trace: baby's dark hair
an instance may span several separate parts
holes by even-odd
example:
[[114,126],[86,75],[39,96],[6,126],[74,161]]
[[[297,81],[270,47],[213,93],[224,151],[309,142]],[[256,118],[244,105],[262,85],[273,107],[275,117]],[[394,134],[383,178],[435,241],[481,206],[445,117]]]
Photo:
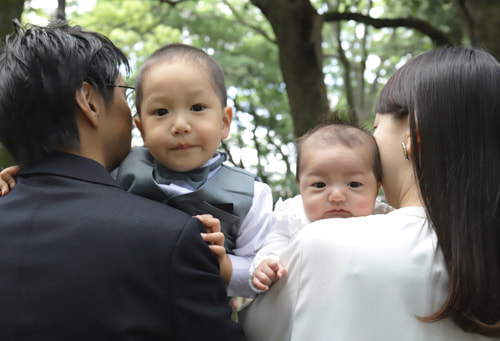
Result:
[[377,145],[373,136],[370,132],[356,126],[346,123],[337,123],[321,124],[313,128],[300,137],[296,141],[297,157],[296,180],[299,183],[300,170],[301,166],[302,150],[304,143],[312,139],[333,145],[340,144],[351,149],[355,147],[366,145],[371,151],[373,161],[372,166],[374,174],[378,183],[382,182],[382,170],[379,152]]
[[141,105],[143,97],[143,93],[142,88],[144,80],[144,75],[155,65],[159,63],[174,59],[179,60],[187,61],[205,68],[211,76],[212,85],[220,100],[223,108],[227,105],[227,97],[224,72],[219,64],[203,50],[193,46],[179,43],[173,43],[164,46],[152,53],[145,61],[140,68],[137,74],[135,84],[136,104],[137,114],[141,116]]

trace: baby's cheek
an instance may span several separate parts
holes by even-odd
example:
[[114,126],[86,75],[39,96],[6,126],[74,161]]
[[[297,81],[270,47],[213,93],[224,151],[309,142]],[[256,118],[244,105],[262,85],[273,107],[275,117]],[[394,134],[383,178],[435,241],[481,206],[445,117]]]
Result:
[[310,216],[311,212],[312,213],[311,209],[311,205],[306,201],[308,200],[303,197],[305,196],[302,196],[303,207],[305,212],[307,216]]
[[370,198],[366,197],[359,200],[357,204],[355,204],[353,215],[356,216],[366,216],[372,214],[374,207],[375,199]]
[[306,214],[306,215],[310,221],[315,221],[321,219],[324,212],[323,213],[322,208],[323,206],[318,205],[316,202],[311,202],[308,204],[304,204],[304,210]]

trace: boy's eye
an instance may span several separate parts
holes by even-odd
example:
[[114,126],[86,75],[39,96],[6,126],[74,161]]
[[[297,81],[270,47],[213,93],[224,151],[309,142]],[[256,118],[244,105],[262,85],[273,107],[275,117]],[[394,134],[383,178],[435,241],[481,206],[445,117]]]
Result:
[[200,111],[204,110],[205,106],[201,104],[196,104],[192,106],[191,109],[193,111]]
[[323,182],[316,182],[315,184],[314,182],[312,186],[315,188],[321,189],[322,188],[326,187],[326,184]]
[[167,114],[168,114],[168,110],[163,108],[162,109],[158,109],[154,111],[154,114],[157,116],[163,116]]
[[349,182],[348,185],[349,187],[353,188],[357,188],[361,186],[361,183],[360,182],[352,181],[353,182]]

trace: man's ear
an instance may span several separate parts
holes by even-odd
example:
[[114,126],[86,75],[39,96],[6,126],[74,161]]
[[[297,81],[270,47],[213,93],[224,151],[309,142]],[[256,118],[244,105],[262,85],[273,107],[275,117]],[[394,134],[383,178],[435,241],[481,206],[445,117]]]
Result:
[[75,96],[75,100],[77,108],[90,123],[92,126],[97,127],[98,125],[98,113],[96,99],[96,93],[91,85],[87,82],[83,82],[81,88],[76,90]]
[[135,116],[134,119],[135,124],[139,131],[140,131],[142,139],[143,139],[143,146],[146,147],[147,147],[146,137],[145,134],[140,117],[139,116]]
[[222,139],[224,139],[228,137],[229,136],[230,128],[231,123],[233,114],[232,107],[226,106],[223,111],[222,116]]

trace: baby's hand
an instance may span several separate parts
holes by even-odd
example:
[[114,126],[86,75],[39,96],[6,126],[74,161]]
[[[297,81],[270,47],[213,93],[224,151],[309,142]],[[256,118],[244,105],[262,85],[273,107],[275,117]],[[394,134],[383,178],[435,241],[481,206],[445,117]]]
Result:
[[224,246],[224,242],[225,238],[221,230],[220,220],[208,214],[194,216],[197,218],[204,224],[207,230],[207,233],[201,233],[202,238],[209,244],[208,246],[217,257],[219,262],[220,268],[220,273],[224,280],[225,284],[228,284],[231,278],[232,274],[232,263],[229,257],[226,253]]
[[277,260],[270,258],[265,259],[259,264],[254,272],[253,283],[256,288],[267,291],[272,285],[286,274],[286,270]]
[[6,195],[9,191],[11,189],[15,187],[16,181],[15,183],[15,178],[18,174],[20,171],[20,167],[18,166],[12,166],[6,168],[0,172],[0,196]]

